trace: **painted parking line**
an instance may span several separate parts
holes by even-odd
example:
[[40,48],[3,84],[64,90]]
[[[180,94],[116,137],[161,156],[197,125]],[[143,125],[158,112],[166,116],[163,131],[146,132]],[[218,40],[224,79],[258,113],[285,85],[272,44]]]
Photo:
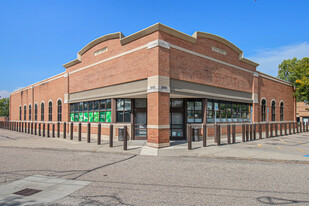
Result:
[[287,142],[283,141],[285,140],[279,139],[281,142],[287,144]]
[[279,146],[276,147],[280,150],[281,150],[283,149]]
[[297,150],[301,152],[306,153],[306,152],[298,148],[296,148]]
[[258,144],[258,147],[261,148],[261,144]]

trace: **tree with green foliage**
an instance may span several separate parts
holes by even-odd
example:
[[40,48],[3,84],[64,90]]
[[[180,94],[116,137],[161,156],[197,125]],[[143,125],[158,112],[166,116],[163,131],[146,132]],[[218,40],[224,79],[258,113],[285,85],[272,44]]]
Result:
[[302,58],[304,59],[298,59],[296,58],[284,60],[279,66],[278,73],[278,78],[290,82],[296,89],[295,94],[297,102],[298,101],[309,101],[309,58],[307,57]]
[[0,116],[4,116],[8,117],[9,115],[9,98],[3,98],[1,99],[0,100]]

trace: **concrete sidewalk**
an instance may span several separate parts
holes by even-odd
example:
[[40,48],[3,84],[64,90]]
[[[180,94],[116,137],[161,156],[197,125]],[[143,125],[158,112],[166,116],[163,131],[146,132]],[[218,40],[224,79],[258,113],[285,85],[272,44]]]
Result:
[[227,144],[226,137],[222,137],[222,146],[217,146],[213,140],[207,140],[207,147],[202,147],[202,141],[192,143],[192,150],[187,150],[187,141],[172,141],[170,147],[158,149],[147,147],[146,141],[140,140],[128,141],[128,150],[123,152],[123,142],[114,141],[114,147],[110,148],[107,141],[102,141],[101,145],[97,145],[96,139],[91,139],[91,143],[87,143],[84,137],[80,143],[76,138],[74,140],[60,138],[51,138],[36,136],[18,132],[0,129],[0,147],[24,148],[35,149],[64,150],[84,151],[93,152],[105,152],[131,154],[141,155],[156,156],[202,157],[207,158],[220,158],[274,161],[305,162],[309,164],[309,133],[300,133],[292,135],[269,138],[246,142],[242,143],[240,135],[236,139],[237,144]]

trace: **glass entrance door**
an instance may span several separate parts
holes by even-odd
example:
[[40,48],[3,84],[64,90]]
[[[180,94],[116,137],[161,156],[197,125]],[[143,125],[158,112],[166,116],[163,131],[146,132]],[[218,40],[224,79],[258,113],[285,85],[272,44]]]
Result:
[[170,116],[170,139],[173,140],[181,140],[185,139],[184,130],[184,103],[183,99],[171,99]]
[[141,140],[146,140],[147,138],[147,99],[135,99],[134,102],[134,139]]
[[136,116],[135,129],[135,139],[146,139],[147,137],[147,113],[145,112],[136,112]]

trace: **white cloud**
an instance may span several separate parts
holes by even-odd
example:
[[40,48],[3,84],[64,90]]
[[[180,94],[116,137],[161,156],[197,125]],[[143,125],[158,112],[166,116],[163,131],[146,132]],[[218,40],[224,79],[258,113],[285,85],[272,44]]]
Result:
[[287,59],[291,59],[295,57],[299,59],[303,58],[304,57],[309,57],[309,44],[305,42],[302,43],[274,48],[265,49],[257,51],[256,55],[247,58],[254,61],[260,64],[257,70],[262,72],[273,76],[277,76],[278,68],[279,64],[284,60]]
[[4,98],[9,97],[10,93],[9,91],[5,90],[0,90],[0,98]]

